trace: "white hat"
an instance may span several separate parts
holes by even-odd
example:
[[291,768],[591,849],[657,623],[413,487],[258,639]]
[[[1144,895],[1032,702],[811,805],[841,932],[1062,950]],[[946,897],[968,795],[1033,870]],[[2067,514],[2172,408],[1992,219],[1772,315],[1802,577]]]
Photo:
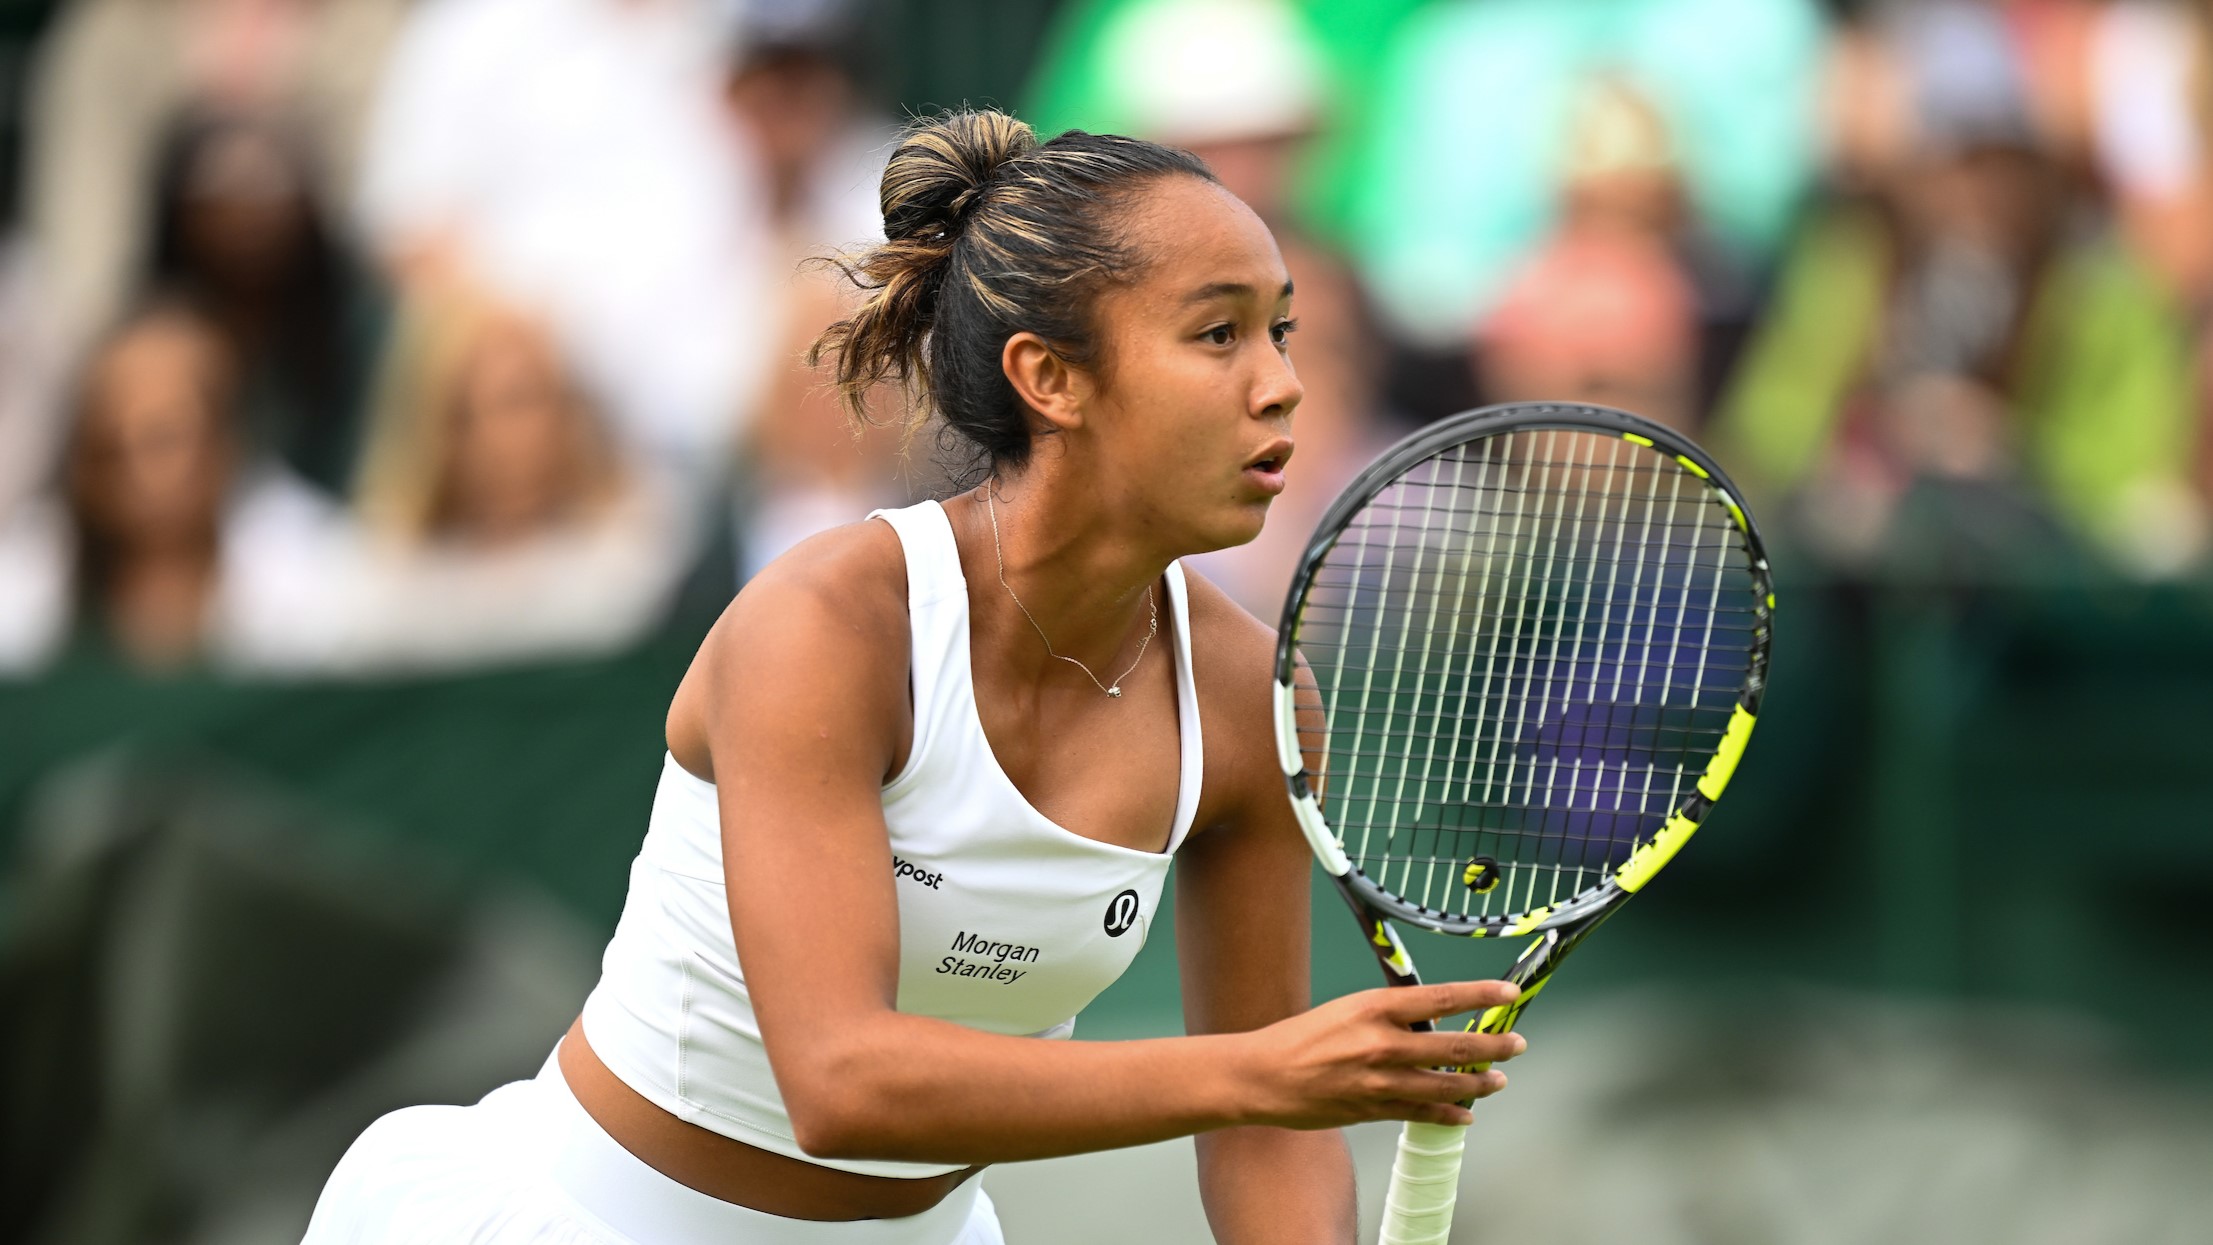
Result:
[[1325,72],[1322,57],[1298,13],[1277,0],[1140,0],[1119,14],[1101,38],[1101,82],[1107,117],[1137,137],[1189,145],[1296,135],[1313,129],[1321,111]]

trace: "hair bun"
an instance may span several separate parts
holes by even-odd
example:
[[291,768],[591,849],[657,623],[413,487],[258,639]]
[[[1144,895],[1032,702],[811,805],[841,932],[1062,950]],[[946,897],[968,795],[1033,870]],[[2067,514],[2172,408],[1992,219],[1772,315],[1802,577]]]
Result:
[[908,132],[889,159],[882,179],[880,198],[886,237],[894,242],[953,233],[1000,167],[1039,146],[1031,126],[997,111],[962,111],[924,124]]

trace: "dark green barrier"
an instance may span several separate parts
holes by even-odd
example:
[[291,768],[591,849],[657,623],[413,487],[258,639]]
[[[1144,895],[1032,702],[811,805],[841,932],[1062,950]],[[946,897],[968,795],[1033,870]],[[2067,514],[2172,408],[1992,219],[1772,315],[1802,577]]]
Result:
[[38,778],[53,768],[120,740],[151,752],[188,745],[278,785],[362,833],[394,835],[438,849],[468,876],[516,877],[542,887],[598,927],[610,928],[620,909],[628,863],[641,839],[663,753],[662,722],[695,640],[687,636],[614,660],[562,667],[399,682],[284,685],[226,683],[203,677],[150,681],[98,666],[76,666],[29,685],[0,685],[0,851],[10,844]]

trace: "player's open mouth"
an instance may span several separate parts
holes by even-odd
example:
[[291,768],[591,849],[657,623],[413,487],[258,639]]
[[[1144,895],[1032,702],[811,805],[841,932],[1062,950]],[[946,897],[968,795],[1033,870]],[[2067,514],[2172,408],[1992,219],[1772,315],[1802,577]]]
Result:
[[1263,448],[1263,456],[1249,462],[1244,469],[1245,476],[1270,495],[1280,494],[1284,486],[1284,468],[1291,457],[1292,443],[1287,439],[1280,439]]

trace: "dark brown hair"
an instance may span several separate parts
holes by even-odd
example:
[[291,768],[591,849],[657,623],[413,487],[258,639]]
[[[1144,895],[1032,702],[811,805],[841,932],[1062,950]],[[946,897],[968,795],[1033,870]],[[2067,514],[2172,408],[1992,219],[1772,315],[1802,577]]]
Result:
[[[97,456],[97,424],[105,403],[112,401],[109,376],[119,354],[143,333],[184,333],[194,339],[202,366],[190,396],[209,416],[203,434],[225,460],[238,451],[236,415],[238,380],[236,357],[214,320],[190,301],[166,293],[153,295],[126,313],[91,350],[82,364],[71,405],[69,426],[60,456],[60,491],[72,522],[75,539],[74,590],[82,617],[97,616],[128,551],[100,505],[99,473],[111,469]],[[220,514],[205,515],[206,527],[190,534],[211,548],[220,538]]]
[[1101,361],[1092,307],[1102,287],[1134,278],[1143,260],[1115,220],[1130,194],[1159,179],[1180,174],[1214,182],[1212,171],[1187,152],[1136,139],[1071,131],[1041,144],[1029,126],[1002,112],[959,111],[912,127],[890,157],[880,188],[886,243],[840,264],[868,296],[852,314],[828,328],[809,353],[810,364],[833,355],[837,385],[855,418],[866,419],[865,398],[881,381],[898,381],[907,391],[909,434],[935,412],[968,449],[967,477],[1027,461],[1033,424],[1000,368],[1004,343],[1017,332],[1035,333],[1066,361],[1091,368]]

